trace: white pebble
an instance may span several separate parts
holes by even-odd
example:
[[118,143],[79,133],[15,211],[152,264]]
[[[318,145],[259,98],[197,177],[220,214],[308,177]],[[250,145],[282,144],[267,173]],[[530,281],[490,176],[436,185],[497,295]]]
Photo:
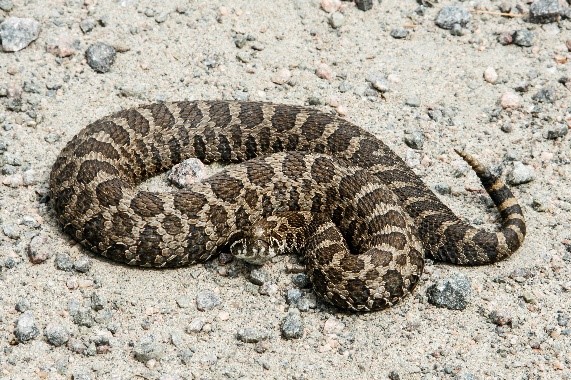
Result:
[[492,84],[495,84],[498,79],[498,75],[496,71],[493,67],[489,67],[485,69],[484,74],[484,79],[488,82]]
[[290,77],[291,78],[291,71],[285,68],[283,68],[279,70],[271,77],[271,81],[276,84],[282,85],[289,81]]
[[502,95],[500,102],[502,108],[507,109],[512,109],[519,108],[521,105],[521,97],[517,94],[513,92],[509,91]]

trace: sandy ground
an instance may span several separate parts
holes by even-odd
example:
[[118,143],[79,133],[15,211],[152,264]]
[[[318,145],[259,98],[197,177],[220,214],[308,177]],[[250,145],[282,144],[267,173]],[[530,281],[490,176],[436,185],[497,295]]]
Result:
[[[0,21],[11,16],[32,18],[40,23],[40,37],[20,52],[0,52],[0,164],[0,379],[16,379],[571,379],[571,236],[570,137],[548,138],[548,131],[571,125],[571,87],[563,85],[569,73],[570,20],[541,25],[528,22],[525,17],[500,17],[498,12],[528,10],[527,2],[476,1],[457,3],[473,13],[461,37],[435,26],[436,14],[449,1],[439,2],[419,15],[417,1],[384,0],[365,13],[346,1],[335,21],[343,24],[335,29],[318,1],[258,1],[45,0],[14,0],[11,11],[0,11]],[[62,233],[45,198],[49,172],[59,151],[84,125],[114,111],[146,102],[183,99],[252,99],[300,105],[312,103],[326,112],[337,112],[386,141],[431,186],[448,185],[452,192],[440,198],[465,220],[493,229],[498,214],[489,207],[477,180],[451,149],[460,145],[506,173],[521,164],[535,175],[531,182],[513,187],[527,217],[528,233],[524,246],[504,263],[471,269],[430,262],[415,294],[389,310],[368,314],[343,313],[316,299],[310,289],[302,289],[302,338],[283,339],[282,324],[292,306],[286,302],[286,293],[297,288],[292,280],[297,258],[283,256],[264,266],[261,287],[250,280],[250,268],[238,262],[223,266],[217,262],[174,270],[149,270],[118,265],[83,250]],[[427,302],[426,288],[458,273],[470,279],[472,294],[464,311],[439,308]],[[109,44],[119,51],[109,72],[97,73],[86,63],[85,50],[97,41]],[[534,35],[532,46],[501,45],[497,40],[517,30],[530,30]],[[406,131],[423,131],[425,145],[418,151],[402,142]],[[197,310],[197,294],[214,293],[221,303],[206,311]],[[33,326],[19,326],[33,338],[23,344],[15,334],[18,322],[33,317]],[[402,40],[391,37],[393,28],[405,28],[409,35]],[[383,92],[373,89],[367,79],[378,78]],[[29,251],[38,253],[39,264],[30,262]],[[237,333],[249,327],[249,339]],[[535,94],[547,88],[547,97]]]

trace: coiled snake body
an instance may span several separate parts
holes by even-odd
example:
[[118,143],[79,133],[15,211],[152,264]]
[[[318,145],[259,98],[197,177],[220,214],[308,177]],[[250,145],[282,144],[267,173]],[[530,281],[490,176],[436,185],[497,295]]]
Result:
[[[70,141],[57,158],[50,175],[50,186],[55,212],[65,231],[91,250],[113,260],[138,266],[175,267],[205,261],[227,246],[239,257],[255,262],[272,255],[272,251],[300,251],[305,254],[308,273],[318,294],[339,307],[357,310],[377,310],[390,306],[412,291],[420,278],[425,254],[435,259],[463,265],[487,264],[506,258],[520,246],[525,236],[525,224],[520,206],[504,183],[467,154],[459,152],[475,171],[500,212],[503,224],[497,233],[471,227],[456,217],[386,145],[366,131],[340,118],[305,107],[252,102],[210,101],[182,101],[148,105],[121,111],[90,124]],[[196,157],[204,162],[239,163],[181,191],[158,193],[136,190],[137,184],[189,157]]]

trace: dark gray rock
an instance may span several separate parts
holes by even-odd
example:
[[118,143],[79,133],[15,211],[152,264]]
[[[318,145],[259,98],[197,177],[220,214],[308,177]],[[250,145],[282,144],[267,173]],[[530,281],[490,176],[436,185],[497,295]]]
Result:
[[291,276],[292,283],[296,286],[300,288],[308,288],[311,286],[311,282],[307,274],[303,273],[298,273]]
[[85,54],[88,64],[91,68],[97,72],[101,73],[105,73],[109,71],[111,67],[115,60],[116,54],[116,50],[111,46],[104,43],[99,42],[94,44],[90,45]]
[[302,294],[300,290],[296,288],[290,288],[292,289],[288,289],[286,296],[286,302],[291,305],[293,305],[297,304],[300,299]]
[[513,43],[514,43],[519,46],[525,47],[529,47],[533,45],[534,37],[535,37],[534,33],[528,30],[524,29],[516,31],[513,35]]
[[39,335],[39,330],[36,325],[34,315],[29,311],[27,311],[18,318],[14,332],[17,340],[21,343],[25,343],[35,338]]
[[459,24],[454,24],[450,29],[450,34],[454,36],[463,36],[465,33],[465,31],[463,27]]
[[0,24],[0,38],[3,50],[7,52],[15,52],[23,49],[26,47],[32,42],[38,38],[40,31],[40,25],[38,21],[30,18],[9,17]]
[[471,292],[471,288],[470,281],[465,276],[457,274],[449,278],[439,281],[435,284],[431,285],[427,290],[428,302],[438,307],[445,307],[454,310],[462,310],[466,308]]
[[558,0],[537,0],[532,3],[530,7],[529,20],[536,23],[548,23],[555,22],[559,20],[561,16],[561,8]]
[[28,299],[24,298],[18,300],[15,306],[16,311],[23,313],[29,310],[31,306],[31,305]]
[[295,309],[291,309],[288,313],[282,322],[281,328],[282,336],[286,339],[297,339],[302,337],[304,330],[304,326],[299,310]]
[[91,308],[96,311],[99,311],[104,309],[107,302],[106,301],[104,297],[99,294],[95,292],[93,292],[90,297],[91,304]]
[[44,334],[48,342],[53,345],[57,347],[61,346],[67,343],[69,339],[69,333],[65,327],[60,323],[50,323],[45,329]]
[[80,28],[84,34],[86,34],[90,32],[96,27],[97,23],[94,19],[90,18],[86,18],[80,22]]
[[471,19],[471,15],[467,10],[462,7],[452,6],[445,6],[439,12],[435,21],[436,25],[444,29],[450,29],[456,24],[461,25],[459,26],[464,27],[469,23]]
[[94,326],[95,322],[93,315],[90,309],[79,309],[73,316],[73,321],[76,325],[81,326],[90,327]]
[[373,0],[356,0],[356,5],[359,10],[363,11],[367,11],[373,8]]

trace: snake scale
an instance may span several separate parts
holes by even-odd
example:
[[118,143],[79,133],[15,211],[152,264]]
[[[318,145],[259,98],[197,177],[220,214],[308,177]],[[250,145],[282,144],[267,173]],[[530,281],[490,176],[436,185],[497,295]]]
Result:
[[[157,103],[120,111],[89,124],[68,143],[57,158],[50,175],[50,188],[55,213],[65,232],[89,249],[110,259],[132,265],[158,267],[177,267],[205,261],[225,249],[248,261],[259,263],[276,253],[298,251],[305,255],[307,271],[317,294],[338,307],[361,311],[379,310],[392,305],[413,290],[422,273],[425,256],[438,260],[463,265],[478,265],[496,262],[510,256],[522,244],[525,234],[525,224],[521,208],[503,181],[466,153],[458,152],[477,174],[500,213],[501,225],[497,232],[474,228],[456,217],[402,160],[381,141],[370,133],[341,118],[306,107],[256,102],[210,101],[180,101]],[[236,164],[182,190],[156,193],[136,189],[139,183],[190,157],[195,157],[206,163]]]

